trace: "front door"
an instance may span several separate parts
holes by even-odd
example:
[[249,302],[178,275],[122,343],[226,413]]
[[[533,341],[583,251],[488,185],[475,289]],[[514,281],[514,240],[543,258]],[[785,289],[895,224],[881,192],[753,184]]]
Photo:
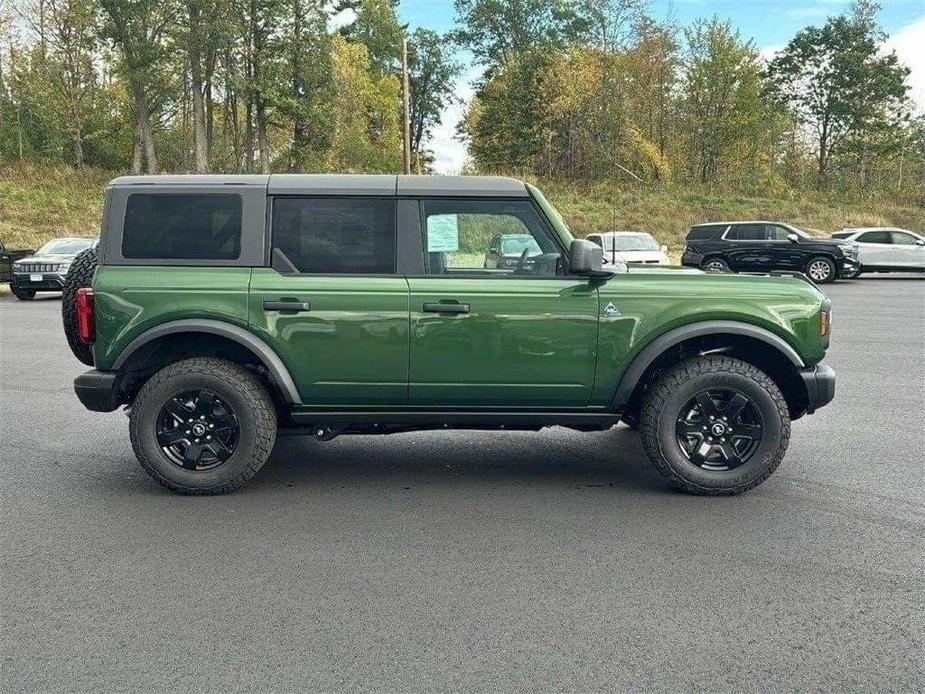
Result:
[[[421,201],[426,274],[409,278],[411,318],[410,403],[418,406],[507,407],[521,409],[583,407],[590,399],[595,369],[599,307],[597,289],[585,278],[565,276],[563,248],[530,200],[468,199],[431,199]],[[485,258],[493,242],[517,249],[501,267],[486,268]]]
[[925,269],[925,246],[918,237],[910,233],[902,231],[892,231],[892,263],[896,268],[917,269]]
[[408,384],[409,301],[407,280],[396,273],[395,199],[364,197],[279,197],[272,199],[272,267],[253,269],[249,299],[250,327],[276,350],[291,372],[306,406],[347,406],[406,405]]

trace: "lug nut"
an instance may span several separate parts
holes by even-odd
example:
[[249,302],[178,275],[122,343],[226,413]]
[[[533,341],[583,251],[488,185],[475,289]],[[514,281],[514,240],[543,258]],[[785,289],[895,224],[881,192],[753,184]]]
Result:
[[727,440],[725,439],[727,438],[723,437],[719,440],[724,443]]
[[205,420],[207,418],[203,415],[201,415],[199,419],[201,420]]
[[710,415],[709,418],[712,421],[716,418],[712,415]]
[[209,424],[209,429],[214,429],[214,424]]
[[192,432],[190,430],[185,430],[187,431],[184,433],[189,434]]
[[206,437],[206,440],[209,441],[212,439],[211,435],[210,435]]

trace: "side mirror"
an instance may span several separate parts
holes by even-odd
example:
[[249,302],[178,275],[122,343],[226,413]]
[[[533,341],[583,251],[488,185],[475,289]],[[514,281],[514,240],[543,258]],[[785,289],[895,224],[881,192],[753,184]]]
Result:
[[570,245],[569,254],[569,269],[572,274],[581,275],[593,275],[601,273],[603,252],[601,247],[592,242],[582,239],[573,239]]
[[5,247],[3,243],[1,241],[0,244],[0,255],[4,254],[5,250]]
[[799,243],[799,236],[795,233],[790,232],[792,233],[788,233],[787,237],[790,242],[795,243]]
[[[920,239],[915,242],[915,245],[920,246],[925,246],[925,240]],[[0,252],[2,252],[2,245],[0,245]]]
[[666,253],[668,252],[668,248],[666,244],[665,246],[664,244],[660,246],[660,249],[662,253]]

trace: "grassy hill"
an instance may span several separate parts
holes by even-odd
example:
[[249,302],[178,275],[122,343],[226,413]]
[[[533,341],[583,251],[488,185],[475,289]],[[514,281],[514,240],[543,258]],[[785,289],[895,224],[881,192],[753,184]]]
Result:
[[[617,188],[607,184],[585,185],[551,181],[535,181],[579,236],[598,230],[619,229],[636,229],[650,232],[676,252],[680,249],[687,228],[694,223],[727,219],[766,219],[791,221],[823,236],[845,226],[888,224],[925,231],[925,192],[918,199],[890,200],[882,197],[848,200],[835,195],[812,192],[792,192],[771,197],[747,196],[716,190],[666,186],[647,188]],[[121,173],[96,169],[25,165],[0,166],[0,239],[11,248],[36,248],[49,239],[64,235],[95,237],[99,232],[104,183]]]

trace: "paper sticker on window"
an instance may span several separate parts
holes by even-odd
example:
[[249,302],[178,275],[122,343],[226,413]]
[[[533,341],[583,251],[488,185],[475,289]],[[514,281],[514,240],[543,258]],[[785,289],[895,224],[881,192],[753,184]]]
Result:
[[458,218],[456,214],[440,214],[427,216],[427,252],[445,252],[458,251],[459,245]]

